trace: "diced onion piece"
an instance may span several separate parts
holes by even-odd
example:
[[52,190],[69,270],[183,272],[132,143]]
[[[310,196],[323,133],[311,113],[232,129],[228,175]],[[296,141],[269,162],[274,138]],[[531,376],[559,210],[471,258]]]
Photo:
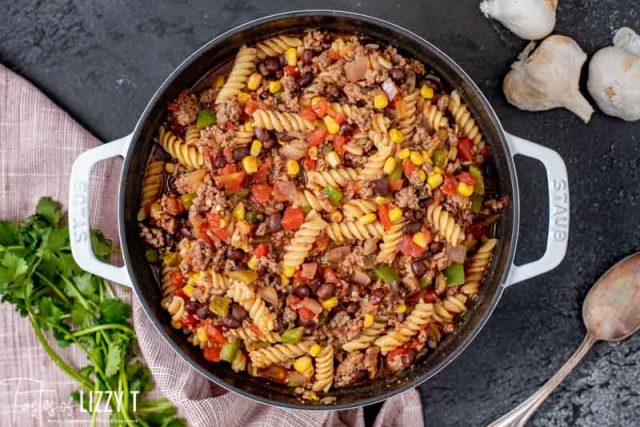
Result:
[[456,263],[461,263],[461,264],[465,262],[466,254],[466,250],[464,246],[462,245],[456,245],[458,246],[448,248],[447,251],[448,258],[453,262]]
[[305,297],[302,302],[302,307],[307,309],[314,313],[316,315],[320,314],[323,310],[323,308],[321,304],[316,300],[311,298]]
[[293,202],[298,201],[301,195],[297,188],[295,183],[287,181],[277,181],[274,185],[274,191],[283,195],[288,201]]
[[292,387],[298,387],[304,385],[308,380],[308,379],[304,374],[294,371],[288,371],[287,373],[286,382],[287,386]]
[[369,285],[372,281],[369,275],[362,271],[356,269],[353,274],[352,277],[353,282],[360,285]]
[[354,83],[361,80],[365,77],[366,72],[369,67],[369,63],[366,57],[359,57],[348,63],[344,67],[346,76],[348,80]]
[[351,251],[350,247],[346,245],[341,246],[331,249],[327,254],[327,258],[330,263],[338,263],[344,260],[345,258]]
[[397,86],[395,84],[390,78],[387,78],[382,84],[382,88],[390,101],[394,99],[398,92]]
[[318,264],[316,263],[304,263],[301,267],[300,274],[300,278],[304,281],[309,281],[313,279],[314,278],[317,271]]
[[265,287],[259,288],[257,292],[262,299],[269,303],[273,306],[276,306],[278,302],[278,295],[276,289],[272,286],[269,286]]
[[295,160],[300,160],[305,156],[306,152],[306,146],[299,141],[292,141],[292,142],[284,144],[280,150],[281,155],[288,159]]

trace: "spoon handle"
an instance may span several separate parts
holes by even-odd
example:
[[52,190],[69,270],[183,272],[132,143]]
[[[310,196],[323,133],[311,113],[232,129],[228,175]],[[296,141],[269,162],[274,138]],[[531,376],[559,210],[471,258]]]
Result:
[[588,333],[578,348],[558,371],[537,391],[521,404],[505,415],[492,423],[489,427],[523,427],[536,410],[566,377],[582,359],[597,340]]

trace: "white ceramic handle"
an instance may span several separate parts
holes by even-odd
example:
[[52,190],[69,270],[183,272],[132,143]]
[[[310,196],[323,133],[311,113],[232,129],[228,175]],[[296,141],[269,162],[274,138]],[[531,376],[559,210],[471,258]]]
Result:
[[119,267],[106,263],[97,259],[92,250],[90,232],[89,214],[90,188],[90,176],[92,167],[100,161],[119,156],[124,157],[131,139],[131,134],[120,139],[89,150],[83,153],[75,160],[71,172],[69,194],[69,220],[70,238],[72,254],[76,262],[82,269],[111,281],[131,287],[131,280],[125,266]]
[[564,162],[557,152],[546,147],[507,133],[508,142],[513,156],[522,155],[539,160],[545,167],[547,176],[549,207],[549,220],[546,249],[544,254],[539,260],[522,265],[512,265],[505,286],[509,286],[547,272],[558,266],[564,258],[567,250],[569,231],[569,186],[567,170]]

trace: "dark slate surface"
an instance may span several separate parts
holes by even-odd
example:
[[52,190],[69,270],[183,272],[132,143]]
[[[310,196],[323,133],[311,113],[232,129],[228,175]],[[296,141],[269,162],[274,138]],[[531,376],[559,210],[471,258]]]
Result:
[[[458,61],[486,93],[507,130],[558,150],[568,164],[571,186],[571,233],[568,256],[557,270],[509,289],[485,329],[463,355],[431,381],[421,387],[426,423],[436,426],[485,425],[527,397],[557,369],[580,342],[584,333],[580,315],[581,304],[589,287],[612,263],[640,248],[640,123],[631,124],[596,114],[588,126],[564,110],[533,114],[521,112],[505,103],[500,84],[510,64],[526,43],[480,15],[477,0],[447,0],[383,2],[351,1],[162,1],[136,2],[109,0],[91,2],[64,0],[4,0],[0,22],[0,62],[30,79],[98,136],[107,141],[130,132],[149,97],[171,71],[195,49],[222,31],[256,17],[287,10],[318,7],[351,10],[386,18],[426,37]],[[631,426],[640,424],[640,336],[619,344],[599,344],[535,416],[531,425]],[[556,32],[573,36],[589,55],[610,42],[611,31],[626,24],[640,31],[640,3],[636,0],[561,0]],[[533,160],[517,161],[523,204],[522,233],[517,257],[521,262],[535,258],[543,251],[546,221],[545,186],[541,167]]]

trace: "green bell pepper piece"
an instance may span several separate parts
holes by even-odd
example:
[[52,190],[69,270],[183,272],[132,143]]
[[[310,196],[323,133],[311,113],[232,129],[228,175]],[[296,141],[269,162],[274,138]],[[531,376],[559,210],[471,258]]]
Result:
[[432,158],[434,165],[439,167],[441,168],[445,168],[448,162],[448,158],[449,152],[445,149],[438,149],[433,152]]
[[333,187],[329,186],[326,186],[323,191],[329,198],[332,202],[336,204],[340,202],[343,196],[343,194],[338,190]]
[[181,197],[181,201],[187,211],[190,208],[193,203],[194,198],[196,197],[196,192],[192,193],[185,194]]
[[281,343],[296,344],[301,341],[304,331],[304,327],[296,327],[298,328],[293,328],[285,330],[281,335]]
[[197,129],[202,129],[207,127],[216,123],[216,116],[214,112],[209,109],[205,109],[198,111],[196,125]]
[[447,286],[450,287],[459,286],[464,284],[465,280],[464,266],[460,263],[450,265],[445,271],[445,273],[447,280]]
[[483,176],[481,171],[476,165],[471,165],[469,168],[469,173],[476,181],[474,189],[474,193],[480,195],[485,194],[485,189]]
[[219,316],[224,317],[228,316],[229,312],[230,305],[230,301],[227,297],[214,296],[211,300],[209,304],[209,310],[213,313]]
[[471,208],[470,208],[472,213],[477,214],[480,212],[482,205],[483,201],[483,197],[479,195],[474,195],[472,198],[471,204]]
[[388,284],[394,283],[399,281],[399,277],[396,271],[390,267],[386,265],[381,265],[374,268],[373,272],[376,277],[381,280]]
[[221,349],[220,354],[220,359],[227,362],[231,363],[235,358],[240,348],[240,341],[229,342],[225,343]]
[[248,223],[253,224],[255,224],[257,221],[257,216],[255,212],[253,211],[247,211],[245,214],[245,219]]
[[403,170],[402,162],[401,161],[396,164],[396,166],[393,171],[389,176],[389,181],[394,181],[398,180],[402,178]]
[[157,263],[159,260],[159,256],[157,250],[153,249],[147,249],[145,253],[145,255],[147,262],[152,263]]

